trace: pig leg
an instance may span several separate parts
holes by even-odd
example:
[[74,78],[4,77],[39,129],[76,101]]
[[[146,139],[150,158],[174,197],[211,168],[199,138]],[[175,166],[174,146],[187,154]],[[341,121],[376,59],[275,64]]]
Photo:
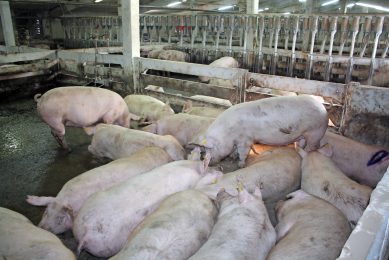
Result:
[[237,150],[239,157],[238,167],[239,166],[241,168],[245,166],[245,161],[248,154],[251,148],[252,144],[248,142],[244,142],[242,143],[237,145]]
[[318,150],[316,149],[320,148],[320,141],[324,135],[327,128],[327,124],[325,127],[322,127],[314,130],[308,131],[303,134],[303,138],[304,136],[306,147],[305,145],[304,150],[308,152],[311,151]]
[[70,151],[70,149],[65,139],[65,127],[63,124],[59,124],[57,128],[51,128],[51,132],[54,137],[61,147],[65,149],[66,150]]

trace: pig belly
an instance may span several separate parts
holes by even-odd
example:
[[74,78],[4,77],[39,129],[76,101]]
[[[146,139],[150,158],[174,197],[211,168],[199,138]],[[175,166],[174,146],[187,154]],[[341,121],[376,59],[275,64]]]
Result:
[[178,259],[186,259],[195,253],[206,240],[211,232],[217,214],[217,210],[213,202],[205,195],[199,191],[191,190],[187,190],[172,195],[162,202],[159,208],[145,219],[136,229],[130,237],[125,247],[115,256],[111,259],[117,260],[122,259]]

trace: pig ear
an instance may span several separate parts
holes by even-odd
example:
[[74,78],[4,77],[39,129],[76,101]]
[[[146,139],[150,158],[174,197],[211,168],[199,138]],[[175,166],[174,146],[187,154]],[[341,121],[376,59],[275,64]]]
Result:
[[322,147],[318,149],[318,153],[319,152],[324,155],[328,157],[331,157],[333,153],[333,150],[331,144],[328,143]]
[[51,203],[54,202],[55,198],[56,197],[43,197],[28,195],[26,200],[29,204],[37,206],[46,206]]
[[188,101],[184,103],[182,111],[183,113],[187,113],[190,112],[191,108],[192,110],[192,102],[190,101]]
[[262,194],[260,188],[261,187],[256,186],[253,194],[257,197],[257,198],[262,199]]
[[204,160],[202,162],[202,171],[203,169],[202,173],[206,173],[204,172],[206,171],[211,160],[211,155],[208,151],[204,157]]
[[295,148],[297,152],[301,157],[301,158],[305,158],[306,157],[308,153],[300,147],[299,146],[295,146]]
[[239,202],[241,203],[245,203],[251,200],[252,200],[252,195],[248,193],[248,192],[243,186],[243,184],[241,189],[238,189],[239,195],[238,194]]
[[141,119],[141,117],[131,113],[129,113],[129,117],[132,121],[133,120],[137,121]]
[[157,134],[157,125],[158,124],[155,123],[151,124],[145,127],[141,128],[142,132],[143,131],[152,133]]

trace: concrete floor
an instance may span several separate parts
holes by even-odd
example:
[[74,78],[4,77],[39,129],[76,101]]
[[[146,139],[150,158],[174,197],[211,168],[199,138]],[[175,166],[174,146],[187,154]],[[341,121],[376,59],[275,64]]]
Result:
[[[39,117],[36,110],[36,105],[32,98],[0,103],[0,171],[1,175],[0,186],[0,206],[19,212],[31,220],[34,224],[38,224],[44,211],[44,207],[38,207],[30,205],[25,201],[27,195],[55,196],[66,182],[72,178],[90,169],[100,166],[104,163],[96,159],[88,152],[87,148],[92,138],[84,133],[82,129],[66,128],[66,137],[73,151],[69,154],[59,148],[58,144],[52,136],[49,128]],[[59,236],[65,245],[75,252],[77,246],[71,232],[71,230]],[[98,259],[83,251],[78,259]]]

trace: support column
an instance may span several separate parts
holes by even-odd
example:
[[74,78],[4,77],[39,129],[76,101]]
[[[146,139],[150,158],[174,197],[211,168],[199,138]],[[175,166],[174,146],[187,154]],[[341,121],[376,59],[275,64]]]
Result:
[[3,35],[5,40],[5,45],[8,46],[15,46],[15,38],[14,33],[13,26],[10,9],[8,1],[0,1],[0,14],[3,31]]
[[246,0],[246,13],[249,14],[258,14],[258,12],[259,0]]
[[[139,5],[139,0],[121,0],[122,12],[122,26],[124,66],[125,75],[128,80],[127,91],[132,92],[138,91],[139,75],[137,72],[137,66],[134,66],[133,57],[140,57],[140,44]],[[133,84],[133,88],[129,87]]]

